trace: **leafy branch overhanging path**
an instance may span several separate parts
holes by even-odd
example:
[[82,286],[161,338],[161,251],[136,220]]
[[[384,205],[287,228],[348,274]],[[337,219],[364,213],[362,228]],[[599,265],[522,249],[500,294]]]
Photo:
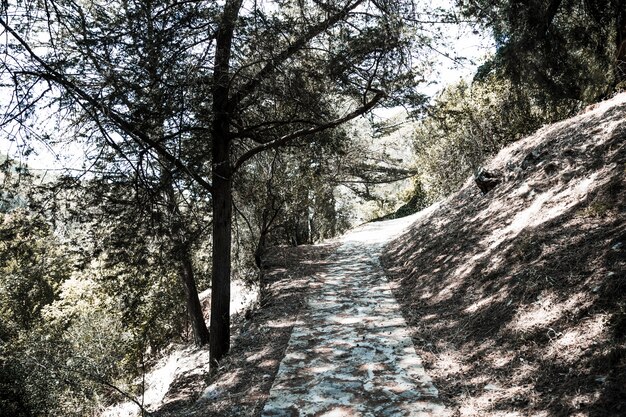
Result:
[[263,417],[296,416],[435,416],[443,414],[443,407],[437,401],[438,392],[425,372],[420,359],[416,354],[405,322],[378,260],[383,245],[423,213],[419,213],[405,218],[369,224],[353,230],[342,238],[342,243],[330,260],[329,269],[318,277],[318,286],[314,289],[294,328],[286,351],[262,414]]

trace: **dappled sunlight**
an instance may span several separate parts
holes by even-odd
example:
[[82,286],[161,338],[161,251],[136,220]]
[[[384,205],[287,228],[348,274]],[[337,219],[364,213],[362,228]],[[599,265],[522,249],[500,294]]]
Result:
[[[490,251],[497,249],[504,241],[515,239],[524,229],[537,227],[554,219],[564,214],[583,201],[587,198],[588,194],[598,187],[603,186],[602,182],[596,181],[600,174],[596,172],[579,180],[575,186],[564,189],[556,194],[552,191],[537,194],[530,205],[517,213],[506,227],[495,229],[491,234],[486,236],[480,244],[485,247]],[[497,212],[503,210],[505,206],[501,205],[493,209]]]
[[336,367],[332,365],[328,364],[329,365],[323,365],[312,367],[305,368],[306,371],[309,372],[316,374],[328,373],[333,371]]
[[400,287],[393,290],[413,331],[416,349],[447,405],[458,415],[493,416],[620,415],[613,407],[622,399],[626,351],[616,340],[624,335],[623,290],[626,284],[626,227],[624,220],[626,194],[624,181],[626,124],[626,93],[579,116],[547,127],[501,151],[485,168],[502,173],[503,182],[484,196],[469,178],[461,190],[441,203],[438,208],[416,222],[411,231],[389,244],[383,263]]
[[496,368],[504,368],[508,367],[513,366],[513,362],[515,359],[515,355],[512,353],[507,353],[499,352],[497,353],[493,353],[489,355],[486,359],[490,361],[491,367]]
[[210,401],[214,400],[224,393],[230,390],[238,384],[242,377],[242,371],[238,369],[229,373],[219,380],[205,388],[201,396],[200,400]]
[[551,341],[550,347],[546,351],[546,357],[558,358],[564,356],[562,359],[568,361],[577,361],[580,355],[584,353],[584,347],[592,346],[607,339],[607,326],[609,319],[606,314],[598,314],[583,321],[578,325],[563,332],[558,331],[558,329],[553,329],[549,334]]
[[280,361],[276,359],[269,359],[261,361],[258,365],[258,367],[268,369],[272,369],[278,365]]
[[[289,412],[293,404],[297,404],[299,413],[310,415],[362,415],[366,411],[383,416],[390,410],[406,410],[409,416],[439,411],[441,406],[433,400],[438,393],[423,368],[421,359],[417,356],[404,320],[378,261],[377,254],[383,240],[380,222],[360,228],[349,236],[329,261],[326,272],[317,276],[317,280],[324,284],[314,289],[299,319],[300,323],[294,327],[289,344],[263,414],[269,416]],[[384,222],[399,230],[407,224],[405,220]],[[372,242],[360,239],[371,239],[372,233],[380,236]]]
[[424,300],[430,299],[430,298],[434,296],[434,294],[430,291],[423,291],[420,296],[421,299]]
[[490,391],[491,390],[499,390],[502,389],[498,386],[491,383],[492,382],[491,378],[487,375],[482,374],[468,379],[469,383],[475,386],[488,386]]
[[452,273],[454,277],[463,278],[470,274],[479,264],[482,260],[486,258],[489,254],[488,252],[483,252],[472,255],[469,259],[465,259],[464,263],[458,266]]
[[248,356],[244,359],[248,362],[256,362],[260,361],[271,353],[272,349],[269,347],[265,347],[259,351],[254,353],[254,354]]
[[[528,207],[517,214],[511,221],[508,227],[496,229],[493,234],[489,235],[481,244],[482,244],[493,250],[503,242],[505,238],[513,238],[525,228],[531,226],[538,221],[538,219],[543,217],[541,210],[546,202],[552,198],[552,193],[543,193],[538,195]],[[538,216],[541,212],[542,216]]]
[[461,373],[463,370],[462,360],[454,352],[448,351],[438,355],[437,360],[434,365],[439,369],[451,374]]
[[360,416],[360,413],[358,413],[350,408],[346,407],[334,407],[334,408],[324,413],[319,415],[321,417],[356,417]]
[[454,282],[449,284],[438,292],[436,296],[432,297],[431,302],[443,302],[450,299],[455,295],[455,291],[461,286],[460,282]]
[[[299,323],[298,312],[304,300],[304,294],[313,283],[315,273],[324,271],[327,264],[326,260],[337,245],[317,245],[311,246],[273,248],[269,255],[271,267],[263,277],[264,287],[260,301],[263,307],[248,314],[234,317],[232,322],[234,338],[230,354],[223,359],[220,364],[209,372],[208,363],[208,350],[205,350],[207,367],[191,362],[184,366],[191,369],[186,370],[171,384],[163,404],[155,416],[188,415],[176,410],[192,408],[197,415],[227,416],[259,413],[265,400],[284,353],[293,325]],[[301,257],[320,260],[314,264],[305,264],[298,261]],[[176,365],[185,364],[184,360]]]
[[[262,301],[266,308],[304,303],[293,299],[295,288],[313,291],[304,309],[262,318],[263,333],[241,332],[245,354],[238,363],[237,353],[220,365],[220,384],[212,380],[206,388],[204,406],[213,408],[232,393],[258,414],[268,396],[259,391],[275,382],[272,396],[276,409],[288,409],[298,398],[328,407],[302,405],[312,415],[364,415],[357,406],[365,400],[394,407],[396,399],[418,394],[409,404],[427,415],[442,413],[435,396],[448,407],[443,415],[491,416],[620,415],[611,405],[622,395],[626,350],[614,341],[624,333],[623,298],[625,257],[620,245],[626,244],[626,228],[623,223],[625,108],[606,103],[579,117],[550,126],[502,151],[487,167],[502,172],[503,182],[484,196],[469,178],[460,193],[408,218],[362,226],[344,236],[339,255],[301,261],[287,254],[289,250],[307,252],[307,248],[280,248],[266,275],[273,293]],[[392,239],[383,263],[394,279],[391,284],[384,278],[375,255]],[[273,339],[288,338],[293,327],[288,349]],[[314,274],[297,275],[301,269],[317,269]],[[403,306],[402,318],[390,291]],[[522,164],[532,152],[530,163]]]
[[301,322],[297,320],[284,318],[282,319],[272,320],[267,323],[267,326],[271,328],[288,328],[292,327],[297,324],[301,324]]
[[[201,378],[203,375],[208,374],[210,366],[208,349],[201,349],[193,347],[182,347],[174,350],[171,354],[161,359],[145,377],[146,390],[141,398],[145,405],[149,409],[154,410],[168,402],[167,395],[173,385],[183,378],[192,378],[196,377]],[[130,402],[121,403],[107,409],[102,416],[116,416],[124,410],[129,410],[126,415],[133,415],[138,414],[139,410],[135,404]]]
[[547,293],[541,295],[537,301],[524,307],[519,309],[517,313],[511,321],[510,325],[513,330],[522,331],[526,331],[535,327],[544,328],[558,319],[567,312],[576,308],[584,302],[585,294],[580,293],[572,296],[564,301],[558,301],[556,294],[552,293]]
[[[577,394],[569,397],[565,402],[574,410],[579,410],[584,407],[588,404],[592,403],[598,400],[600,396],[600,393],[596,391],[596,392],[584,394]],[[590,415],[584,411],[574,412],[575,413],[569,414],[573,417],[584,416]]]
[[[488,386],[481,388],[477,388],[474,392],[469,391],[465,400],[459,411],[462,416],[470,416],[481,417],[487,414],[486,412],[488,409],[488,415],[496,417],[513,417],[522,416],[527,417],[526,413],[519,411],[508,411],[498,410],[497,404],[501,401],[510,398],[523,398],[527,396],[527,392],[523,389],[518,387],[505,389],[501,388],[494,389]],[[533,417],[547,417],[549,413],[532,413]]]
[[[422,365],[422,360],[417,356],[413,354],[410,354],[400,359],[399,364],[402,368],[403,367],[407,368],[416,366],[421,367]],[[381,369],[373,369],[376,370],[383,370]],[[410,348],[413,349],[413,347]],[[413,352],[408,352],[411,353]]]
[[[252,306],[257,301],[259,289],[257,285],[250,285],[238,279],[231,282],[231,291],[230,314],[233,316],[239,314]],[[205,316],[207,316],[210,309],[211,290],[210,288],[199,293],[199,298],[203,305],[203,310],[205,310]]]
[[464,312],[469,313],[474,313],[481,309],[490,305],[496,302],[500,302],[504,300],[507,294],[504,290],[499,293],[485,297],[473,303],[464,309]]

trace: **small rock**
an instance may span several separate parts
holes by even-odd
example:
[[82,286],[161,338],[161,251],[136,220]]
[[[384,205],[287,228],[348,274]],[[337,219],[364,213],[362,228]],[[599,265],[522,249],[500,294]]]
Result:
[[491,172],[481,167],[477,172],[475,176],[475,181],[480,190],[485,194],[487,193],[495,187],[501,182],[501,174],[495,171]]
[[484,388],[484,390],[489,391],[498,391],[502,389],[498,386],[493,384],[487,384]]
[[202,395],[202,399],[209,400],[214,400],[218,398],[219,398],[222,393],[220,389],[212,385],[206,388]]
[[534,165],[538,162],[540,155],[540,154],[539,150],[535,149],[528,154],[526,156],[522,162],[521,167],[525,170]]

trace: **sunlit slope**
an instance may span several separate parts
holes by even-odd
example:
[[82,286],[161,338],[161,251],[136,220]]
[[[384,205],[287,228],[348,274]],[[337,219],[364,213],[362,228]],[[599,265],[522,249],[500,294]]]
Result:
[[414,326],[416,350],[425,358],[428,371],[451,411],[465,415],[621,415],[626,410],[626,97],[625,93],[593,106],[578,116],[540,129],[537,133],[501,151],[486,167],[501,174],[502,182],[484,196],[470,178],[460,191],[414,223],[410,232],[390,243],[383,260],[393,278],[401,284],[396,292],[410,323]]

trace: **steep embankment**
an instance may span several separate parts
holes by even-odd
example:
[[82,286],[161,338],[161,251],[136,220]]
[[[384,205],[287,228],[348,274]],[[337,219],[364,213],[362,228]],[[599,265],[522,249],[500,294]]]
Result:
[[451,414],[486,416],[491,415],[586,415],[599,416],[626,415],[626,94],[592,107],[577,117],[549,126],[501,151],[486,168],[501,172],[503,182],[484,196],[470,178],[458,192],[421,216],[409,232],[389,245],[382,262],[397,284],[396,295],[413,330],[415,345]]

